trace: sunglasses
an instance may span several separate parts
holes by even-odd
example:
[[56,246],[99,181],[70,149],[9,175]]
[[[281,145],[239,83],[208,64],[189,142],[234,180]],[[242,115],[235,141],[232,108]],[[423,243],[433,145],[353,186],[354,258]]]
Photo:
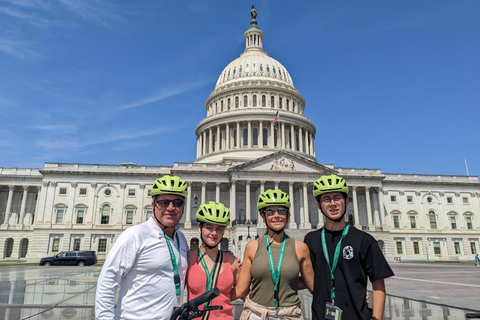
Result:
[[276,212],[280,215],[286,215],[286,214],[288,210],[287,208],[279,208],[275,209],[265,209],[264,213],[268,216],[273,216],[275,213]]
[[157,200],[156,203],[157,204],[161,207],[168,207],[170,203],[172,203],[174,207],[178,208],[183,206],[182,205],[184,204],[184,200],[180,199],[169,200],[167,199],[160,199],[162,200]]

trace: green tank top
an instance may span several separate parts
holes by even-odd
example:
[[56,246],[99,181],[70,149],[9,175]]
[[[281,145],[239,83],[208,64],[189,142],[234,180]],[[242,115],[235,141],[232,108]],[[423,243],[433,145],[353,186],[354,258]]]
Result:
[[[258,237],[258,247],[253,260],[251,268],[252,282],[250,294],[250,300],[265,307],[275,307],[274,298],[274,286],[269,265],[268,256],[264,237]],[[295,239],[288,238],[286,243],[285,252],[280,275],[279,288],[279,307],[288,307],[297,304],[299,300],[298,293],[298,285],[297,280],[299,276],[300,268],[300,264],[295,249]],[[280,250],[281,244],[272,244],[271,247],[274,263],[276,267]]]

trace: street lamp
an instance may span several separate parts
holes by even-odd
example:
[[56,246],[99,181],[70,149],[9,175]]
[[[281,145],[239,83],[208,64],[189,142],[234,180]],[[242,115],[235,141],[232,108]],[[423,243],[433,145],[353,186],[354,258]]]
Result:
[[193,196],[195,206],[198,202],[198,200],[199,196],[198,193],[194,193]]
[[247,240],[250,241],[251,239],[250,232],[250,228],[251,224],[250,220],[247,220],[246,224],[247,226],[247,233],[248,231]]

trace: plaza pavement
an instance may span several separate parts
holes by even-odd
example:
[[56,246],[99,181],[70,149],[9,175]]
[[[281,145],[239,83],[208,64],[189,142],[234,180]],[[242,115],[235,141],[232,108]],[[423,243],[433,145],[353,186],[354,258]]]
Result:
[[[83,267],[57,267],[18,266],[14,267],[0,267],[0,319],[14,320],[27,319],[94,319],[94,304],[96,283],[101,267],[97,266]],[[387,297],[384,320],[403,319],[420,319],[424,320],[449,319],[464,320],[466,311],[480,311],[480,268],[472,265],[450,264],[432,264],[392,263],[391,266],[395,273],[395,277],[386,280]],[[300,295],[304,306],[304,314],[305,320],[309,320],[311,316],[309,308],[311,301],[311,295],[303,290]],[[241,311],[241,301],[235,301],[234,306],[234,315],[237,319]]]

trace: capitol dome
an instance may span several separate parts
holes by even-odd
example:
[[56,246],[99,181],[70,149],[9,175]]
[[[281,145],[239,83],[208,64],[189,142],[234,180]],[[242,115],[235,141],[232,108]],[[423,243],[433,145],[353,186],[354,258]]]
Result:
[[293,84],[292,78],[286,68],[279,62],[267,54],[263,49],[263,38],[264,34],[258,27],[256,17],[252,16],[250,27],[244,34],[246,45],[244,52],[224,68],[217,81],[214,90],[205,102],[206,116],[199,124],[196,129],[197,143],[197,157],[196,162],[213,163],[221,163],[227,161],[242,162],[249,161],[282,150],[286,150],[315,161],[314,140],[316,129],[312,121],[303,115],[305,101]]

